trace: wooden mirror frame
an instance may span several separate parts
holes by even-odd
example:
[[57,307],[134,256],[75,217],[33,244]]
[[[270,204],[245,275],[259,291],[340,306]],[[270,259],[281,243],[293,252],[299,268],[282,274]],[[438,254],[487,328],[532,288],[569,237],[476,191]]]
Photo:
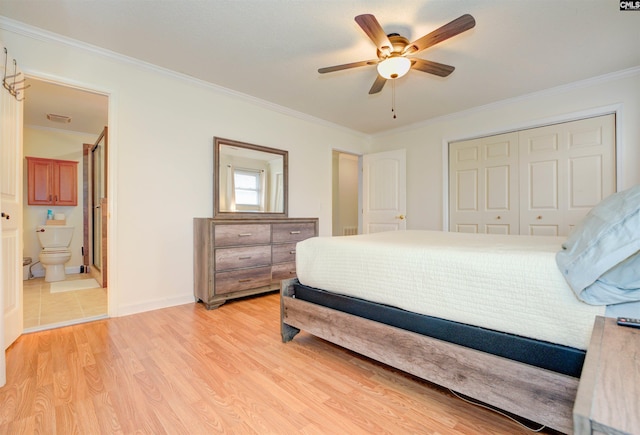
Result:
[[[214,218],[223,219],[263,219],[284,218],[288,217],[288,151],[217,137],[214,137],[214,167],[213,176],[214,198]],[[240,148],[259,151],[263,153],[269,153],[283,157],[283,212],[263,212],[257,211],[253,212],[239,211],[222,211],[220,208],[220,148],[224,145],[228,145]]]

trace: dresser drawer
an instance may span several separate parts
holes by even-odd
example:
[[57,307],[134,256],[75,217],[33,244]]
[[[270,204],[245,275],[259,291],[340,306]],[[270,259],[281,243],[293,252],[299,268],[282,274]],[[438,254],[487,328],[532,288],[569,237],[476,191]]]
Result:
[[226,246],[252,245],[255,244],[266,244],[271,243],[270,224],[231,224],[227,225],[215,225],[214,239],[215,239],[215,247]]
[[274,265],[272,267],[272,279],[274,282],[278,282],[284,279],[295,278],[296,274],[295,262],[291,262],[289,263],[285,263]]
[[260,266],[266,266],[271,264],[271,258],[272,254],[270,245],[260,245],[258,246],[237,247],[229,248],[220,248],[215,250],[215,270],[218,271]]
[[272,225],[273,238],[273,243],[284,243],[301,241],[311,237],[315,236],[315,223],[276,223]]
[[229,300],[268,292],[279,289],[281,280],[296,277],[296,247],[300,241],[317,236],[318,218],[269,218],[261,216],[257,218],[235,217],[231,219],[194,218],[194,295],[197,301],[202,301],[208,310],[217,308]]
[[286,244],[273,245],[272,250],[272,262],[276,263],[295,262],[296,243],[288,243]]
[[219,272],[215,274],[216,285],[215,290],[216,295],[257,288],[265,286],[270,286],[271,282],[271,266],[237,270],[226,272]]

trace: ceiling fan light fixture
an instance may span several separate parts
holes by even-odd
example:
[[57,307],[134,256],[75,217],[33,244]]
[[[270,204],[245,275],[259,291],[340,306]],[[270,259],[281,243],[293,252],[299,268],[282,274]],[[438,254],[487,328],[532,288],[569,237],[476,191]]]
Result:
[[398,54],[392,54],[391,56],[381,62],[377,66],[377,70],[379,75],[386,79],[396,79],[401,77],[405,75],[409,70],[411,66],[411,62],[409,59]]

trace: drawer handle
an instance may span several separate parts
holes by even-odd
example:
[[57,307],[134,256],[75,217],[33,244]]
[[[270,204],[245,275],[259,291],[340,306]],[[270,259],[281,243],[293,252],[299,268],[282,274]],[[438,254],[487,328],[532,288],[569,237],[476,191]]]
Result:
[[295,275],[296,274],[295,270],[293,271],[289,271],[290,276],[291,275]]
[[295,250],[291,250],[290,253],[290,254],[295,255],[296,251]]
[[250,236],[253,234],[251,233],[239,233],[238,236],[241,237],[245,237]]
[[295,234],[299,234],[302,232],[300,231],[290,231],[290,234],[294,235]]
[[243,256],[239,257],[239,260],[247,260],[253,258],[250,256]]
[[249,278],[245,279],[241,279],[237,282],[242,283],[249,282],[252,280]]

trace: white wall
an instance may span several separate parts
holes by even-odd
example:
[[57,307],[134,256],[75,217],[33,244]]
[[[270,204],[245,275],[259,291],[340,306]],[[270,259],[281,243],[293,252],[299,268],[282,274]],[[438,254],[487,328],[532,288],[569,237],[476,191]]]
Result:
[[103,92],[110,96],[109,127],[110,162],[109,287],[110,316],[121,315],[193,301],[193,218],[213,216],[213,135],[287,150],[289,154],[289,217],[319,217],[321,235],[331,235],[331,161],[333,148],[360,154],[368,141],[365,136],[256,103],[193,80],[85,49],[81,44],[71,44],[42,32],[5,25],[10,30],[0,30],[0,37],[26,74]]
[[445,151],[447,142],[516,130],[521,128],[537,126],[605,113],[617,112],[618,186],[620,190],[640,183],[640,90],[640,68],[534,94],[525,97],[478,108],[405,129],[378,135],[373,138],[372,147],[374,151],[405,148],[407,152],[407,229],[445,229],[445,217],[447,189],[445,169],[447,165]]
[[[24,256],[31,257],[34,263],[38,261],[38,256],[41,249],[35,230],[36,226],[45,224],[48,209],[52,209],[54,213],[62,213],[66,215],[67,224],[75,227],[74,233],[70,247],[72,254],[70,261],[66,264],[66,269],[73,269],[77,274],[80,265],[84,264],[82,255],[83,237],[83,199],[82,152],[84,143],[94,143],[100,134],[91,135],[65,132],[60,130],[47,130],[24,127],[23,132],[23,150],[25,156],[77,161],[78,195],[78,206],[29,206],[27,199],[27,162],[24,158],[23,183],[24,188],[23,203],[23,250]],[[33,272],[38,276],[44,276],[44,269],[39,264],[33,267]]]

